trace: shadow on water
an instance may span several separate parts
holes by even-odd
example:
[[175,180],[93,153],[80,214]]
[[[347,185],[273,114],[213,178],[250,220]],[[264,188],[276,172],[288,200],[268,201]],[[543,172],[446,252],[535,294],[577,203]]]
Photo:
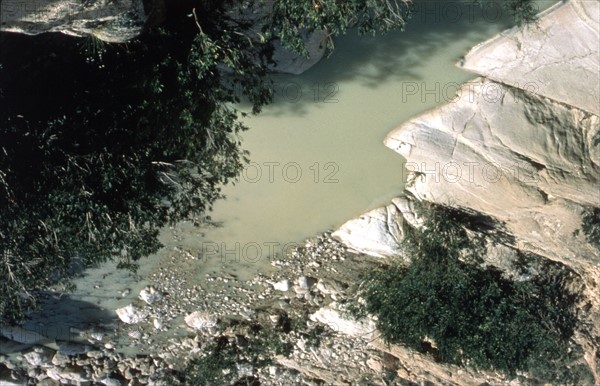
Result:
[[68,295],[62,295],[49,291],[41,291],[40,296],[41,300],[40,309],[29,314],[20,326],[15,326],[0,324],[0,354],[8,354],[21,352],[35,345],[44,345],[53,349],[66,350],[90,350],[89,340],[90,336],[81,335],[82,331],[118,332],[117,318],[114,312],[107,310],[89,302],[76,299]]
[[[475,42],[486,40],[499,31],[515,24],[511,16],[506,15],[491,17],[485,9],[473,4],[469,5],[461,1],[416,1],[416,10],[408,20],[404,31],[392,31],[382,36],[359,36],[356,30],[351,30],[347,34],[336,39],[334,52],[300,76],[280,75],[271,76],[274,82],[275,98],[273,105],[269,107],[269,114],[280,116],[291,114],[303,115],[308,113],[307,104],[315,105],[311,98],[299,98],[292,103],[277,103],[287,98],[289,102],[295,95],[281,95],[287,92],[294,94],[299,89],[312,95],[314,85],[331,85],[335,87],[348,82],[375,89],[389,82],[410,81],[424,81],[422,69],[423,65],[435,60],[440,51],[450,44],[465,39],[464,52],[468,51]],[[446,8],[448,4],[452,4],[452,8]],[[318,103],[322,107],[327,103]],[[461,59],[458,55],[455,62]]]
[[41,305],[40,309],[36,312],[29,315],[22,327],[27,330],[36,332],[50,339],[58,340],[75,341],[82,340],[78,332],[89,328],[108,329],[115,328],[117,321],[117,317],[115,313],[90,302],[77,299],[67,294],[61,296],[54,292],[46,291],[39,296],[44,300]]

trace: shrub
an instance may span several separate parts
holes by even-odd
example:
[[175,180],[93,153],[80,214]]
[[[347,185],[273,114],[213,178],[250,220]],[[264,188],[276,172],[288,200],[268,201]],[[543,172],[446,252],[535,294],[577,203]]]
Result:
[[582,230],[586,237],[589,243],[600,249],[600,208],[596,207],[585,211],[582,217]]
[[238,336],[234,339],[226,336],[219,336],[208,341],[202,348],[201,355],[189,361],[179,373],[179,376],[172,380],[173,385],[179,384],[193,386],[227,385],[235,382],[235,385],[254,385],[257,379],[252,376],[241,377],[237,372],[237,364],[244,364],[249,365],[253,368],[260,368],[272,363],[273,355],[289,355],[293,349],[292,345],[285,340],[285,335],[281,328],[263,327],[256,325],[249,325],[244,336]]
[[383,270],[376,270],[367,274],[360,293],[366,302],[366,311],[378,317],[378,327],[387,342],[404,344],[418,350],[431,352],[436,360],[453,364],[473,366],[482,369],[495,369],[513,375],[519,370],[540,373],[539,369],[544,369],[546,379],[555,380],[563,372],[568,350],[568,344],[577,320],[573,305],[578,297],[564,289],[569,273],[563,269],[525,282],[511,282],[494,269],[483,269],[480,264],[485,250],[480,242],[468,238],[465,229],[457,221],[457,216],[448,211],[438,208],[427,213],[423,230],[410,230],[404,244],[405,249],[412,262],[408,267],[397,262]]

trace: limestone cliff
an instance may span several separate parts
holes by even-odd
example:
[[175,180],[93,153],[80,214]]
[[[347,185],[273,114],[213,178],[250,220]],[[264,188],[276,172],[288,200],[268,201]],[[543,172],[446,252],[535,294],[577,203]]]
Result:
[[[586,350],[586,359],[598,382],[600,327],[600,251],[588,242],[580,230],[584,211],[592,207],[600,207],[600,89],[598,69],[600,65],[599,1],[574,0],[558,4],[543,13],[534,25],[511,29],[474,48],[461,63],[464,68],[483,76],[463,85],[454,99],[434,110],[415,118],[392,131],[385,140],[385,144],[406,158],[407,183],[406,190],[417,199],[482,213],[495,219],[511,237],[508,247],[530,252],[562,264],[577,273],[584,290],[586,305],[577,339]],[[398,253],[403,228],[413,221],[414,213],[406,205],[398,206],[405,198],[396,200],[386,208],[378,209],[346,224],[333,235],[352,249],[375,256],[390,256]]]

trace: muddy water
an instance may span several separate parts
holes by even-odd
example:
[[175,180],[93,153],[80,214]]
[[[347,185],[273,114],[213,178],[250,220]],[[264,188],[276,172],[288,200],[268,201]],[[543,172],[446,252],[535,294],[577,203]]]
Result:
[[[250,129],[243,134],[244,147],[250,151],[252,163],[247,167],[236,185],[227,186],[224,191],[228,198],[216,204],[212,218],[220,227],[212,229],[195,229],[187,223],[180,226],[185,239],[178,245],[196,254],[205,254],[205,270],[219,271],[223,266],[245,279],[268,269],[270,255],[283,252],[290,244],[322,231],[338,227],[346,220],[386,203],[403,190],[402,157],[383,146],[382,140],[389,131],[410,118],[452,98],[459,84],[474,77],[454,65],[473,46],[514,23],[510,18],[500,20],[501,10],[493,5],[482,8],[462,5],[458,2],[429,2],[422,3],[404,32],[391,33],[384,37],[357,37],[355,32],[336,40],[336,50],[331,56],[300,76],[276,76],[272,78],[276,99],[261,115],[245,120]],[[542,1],[539,8],[548,7],[552,2]]]

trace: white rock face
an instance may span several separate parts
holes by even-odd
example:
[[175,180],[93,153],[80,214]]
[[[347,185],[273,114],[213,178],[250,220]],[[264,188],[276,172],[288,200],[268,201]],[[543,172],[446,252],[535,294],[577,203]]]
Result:
[[[453,101],[409,121],[391,132],[385,140],[385,144],[406,158],[407,189],[416,199],[482,213],[496,220],[506,233],[514,237],[514,247],[560,262],[576,272],[584,288],[583,293],[590,306],[582,317],[589,321],[580,341],[587,348],[585,357],[599,381],[594,344],[600,333],[600,254],[581,234],[582,214],[586,207],[600,207],[600,66],[600,1],[573,0],[559,3],[543,14],[536,25],[512,29],[474,48],[465,58],[464,67],[486,77],[463,84]],[[350,248],[375,256],[389,256],[397,253],[406,216],[394,205],[388,205],[347,223],[333,234]],[[486,263],[500,267],[514,280],[525,280],[528,274],[520,274],[513,268],[514,252],[509,247],[490,247]]]
[[158,301],[162,300],[163,296],[163,294],[155,289],[154,287],[150,286],[149,286],[140,291],[139,298],[144,301],[148,304],[150,305]]
[[140,34],[146,17],[142,0],[96,0],[90,1],[68,0],[45,1],[24,0],[5,0],[0,3],[0,31],[17,32],[31,35],[35,35],[47,32],[61,32],[69,35],[80,36],[92,35],[104,41],[111,42],[125,42]]
[[372,339],[377,336],[376,325],[374,321],[370,320],[365,320],[357,321],[344,316],[342,314],[337,308],[337,304],[334,302],[320,309],[310,316],[310,320],[324,324],[336,332],[343,334],[366,339]]
[[515,28],[505,32],[473,48],[465,57],[463,68],[474,72],[496,81],[535,93],[595,114],[600,115],[598,64],[600,60],[598,46],[600,40],[599,29],[600,1],[569,1],[564,4],[559,3],[541,14],[539,23],[525,28]]
[[201,311],[197,311],[190,314],[185,317],[185,323],[190,327],[197,330],[202,330],[211,329],[217,326],[217,318],[209,313]]
[[420,226],[420,222],[415,215],[412,201],[406,195],[393,200],[391,204],[385,207],[376,209],[364,214],[357,219],[350,220],[332,234],[332,237],[341,242],[353,251],[383,258],[402,255],[400,243],[404,237],[405,227],[409,224],[415,226]]
[[[560,260],[581,261],[581,256],[596,267],[600,261],[597,253],[573,234],[580,226],[581,205],[600,206],[600,148],[595,141],[600,141],[600,120],[598,116],[548,99],[484,79],[478,79],[463,86],[460,99],[415,119],[392,131],[385,140],[385,144],[405,157],[410,184],[406,188],[420,199],[457,207],[469,208],[490,215],[506,225],[507,229],[524,244],[524,248]],[[498,91],[491,95],[484,92],[494,89]]]
[[600,50],[598,44],[598,2],[572,1],[553,7],[544,13],[536,26],[517,28],[501,34],[473,49],[466,59],[463,66],[495,80],[480,78],[463,85],[452,102],[414,119],[391,132],[384,143],[405,157],[408,176],[407,189],[420,199],[457,207],[469,208],[490,215],[504,224],[509,232],[516,236],[519,248],[532,251],[564,263],[581,272],[599,272],[600,255],[581,237],[574,234],[581,226],[581,215],[584,206],[600,206],[600,119],[598,115]]
[[126,306],[118,309],[116,309],[116,313],[119,318],[125,323],[130,324],[136,324],[142,321],[146,318],[147,314],[144,310],[141,310],[131,304]]

